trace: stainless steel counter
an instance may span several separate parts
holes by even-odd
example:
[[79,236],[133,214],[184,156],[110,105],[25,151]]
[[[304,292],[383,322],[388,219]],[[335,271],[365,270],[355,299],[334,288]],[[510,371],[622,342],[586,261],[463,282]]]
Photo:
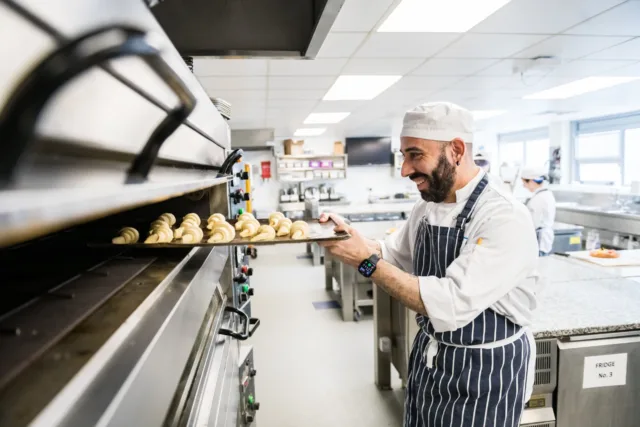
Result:
[[640,215],[626,212],[611,210],[606,210],[600,207],[591,207],[568,203],[557,203],[556,221],[573,224],[578,224],[588,228],[604,230],[625,235],[630,235],[640,236]]

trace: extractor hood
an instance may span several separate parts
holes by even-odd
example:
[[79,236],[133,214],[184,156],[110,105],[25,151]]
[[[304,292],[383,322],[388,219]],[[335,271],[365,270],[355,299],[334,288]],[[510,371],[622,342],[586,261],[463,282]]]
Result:
[[287,57],[314,58],[317,54],[336,18],[345,0],[163,0],[150,9],[181,55],[196,56],[272,57],[276,56]]
[[265,150],[272,150],[275,136],[275,131],[271,128],[265,129],[239,129],[231,131],[231,148],[241,148],[246,151]]

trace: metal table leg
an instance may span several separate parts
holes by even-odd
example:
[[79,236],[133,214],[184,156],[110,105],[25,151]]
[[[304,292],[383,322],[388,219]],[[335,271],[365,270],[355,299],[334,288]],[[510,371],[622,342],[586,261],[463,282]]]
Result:
[[334,260],[330,255],[325,255],[325,290],[328,292],[333,290],[333,282],[334,272],[333,268]]
[[374,311],[374,351],[375,359],[374,363],[375,375],[375,384],[382,390],[391,390],[391,340],[392,332],[391,328],[392,324],[391,319],[391,297],[383,290],[374,284],[373,287]]
[[339,281],[340,285],[342,313],[344,321],[354,321],[354,292],[353,290],[355,278],[354,272],[352,268],[338,261],[339,267],[340,277]]

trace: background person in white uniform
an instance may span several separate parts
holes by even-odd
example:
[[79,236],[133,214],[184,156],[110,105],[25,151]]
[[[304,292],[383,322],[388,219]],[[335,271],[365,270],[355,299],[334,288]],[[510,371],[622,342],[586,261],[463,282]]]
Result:
[[474,163],[471,149],[473,118],[469,111],[450,103],[426,104],[406,113],[401,138],[401,149],[405,158],[401,173],[416,184],[423,200],[416,203],[405,226],[382,242],[366,239],[337,216],[329,214],[338,224],[337,229],[351,232],[352,239],[324,244],[332,255],[353,266],[396,299],[415,312],[420,329],[414,341],[409,362],[409,372],[405,402],[404,427],[431,427],[517,426],[525,403],[531,395],[535,362],[535,342],[527,329],[536,305],[535,289],[537,280],[538,247],[531,218],[524,205],[505,192]]
[[538,168],[525,168],[522,173],[523,186],[533,194],[525,203],[531,214],[537,235],[539,247],[539,256],[545,256],[551,253],[554,240],[554,225],[556,213],[556,202],[552,192],[545,185],[545,179],[546,171]]

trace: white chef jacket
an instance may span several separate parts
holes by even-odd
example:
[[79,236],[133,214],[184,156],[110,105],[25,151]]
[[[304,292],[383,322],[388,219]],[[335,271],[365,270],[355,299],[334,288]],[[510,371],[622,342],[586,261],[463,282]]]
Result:
[[552,192],[543,187],[536,190],[531,197],[527,200],[526,205],[530,212],[532,217],[535,229],[539,231],[539,248],[541,252],[547,253],[551,252],[555,236],[554,231],[554,225],[556,213],[556,202]]
[[[539,276],[537,271],[538,259],[538,245],[531,218],[526,207],[499,187],[501,183],[489,177],[489,183],[478,199],[470,220],[465,227],[465,239],[459,255],[447,269],[443,279],[433,276],[419,277],[420,294],[428,315],[436,332],[452,331],[465,326],[489,307],[521,326],[527,326],[531,323],[532,313],[536,306],[536,288]],[[456,203],[437,203],[417,201],[404,227],[381,242],[382,258],[407,272],[413,273],[413,260],[417,232],[420,220],[426,216],[430,224],[436,226],[454,227],[458,215],[482,177],[482,171],[472,181],[456,192]]]

